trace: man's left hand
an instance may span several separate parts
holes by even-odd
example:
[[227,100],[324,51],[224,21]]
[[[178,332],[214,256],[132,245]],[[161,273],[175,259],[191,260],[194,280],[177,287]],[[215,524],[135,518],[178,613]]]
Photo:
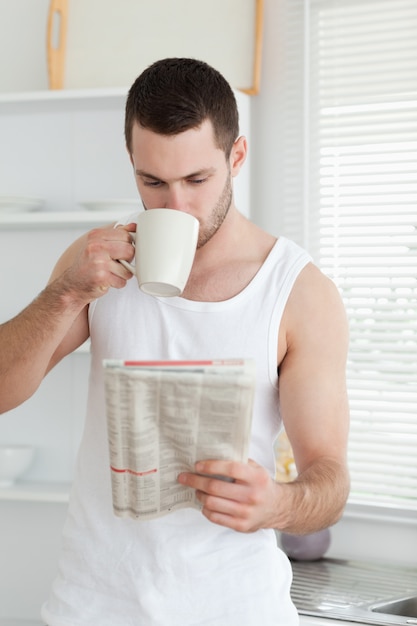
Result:
[[269,528],[273,527],[275,503],[279,486],[271,477],[267,470],[250,459],[247,464],[233,461],[215,460],[206,460],[195,463],[195,473],[181,473],[178,478],[179,483],[195,489],[197,498],[203,505],[202,513],[212,522],[242,532],[253,532],[261,528]]

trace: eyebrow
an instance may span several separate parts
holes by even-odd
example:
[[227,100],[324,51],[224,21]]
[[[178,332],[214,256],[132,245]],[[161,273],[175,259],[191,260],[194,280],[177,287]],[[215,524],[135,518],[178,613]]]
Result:
[[[205,176],[207,176],[215,173],[215,167],[210,167],[193,172],[174,180],[183,180]],[[156,181],[162,181],[162,179],[150,173],[139,169],[135,169],[136,175]]]

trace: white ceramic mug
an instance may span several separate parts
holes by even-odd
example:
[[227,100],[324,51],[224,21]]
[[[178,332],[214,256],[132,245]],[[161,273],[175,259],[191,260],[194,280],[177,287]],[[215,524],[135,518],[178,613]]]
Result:
[[183,292],[192,268],[198,240],[199,222],[195,217],[182,211],[165,208],[156,208],[140,212],[137,218],[137,228],[136,233],[131,233],[135,244],[135,265],[123,260],[119,261],[136,276],[139,287],[145,293],[156,296],[179,296]]

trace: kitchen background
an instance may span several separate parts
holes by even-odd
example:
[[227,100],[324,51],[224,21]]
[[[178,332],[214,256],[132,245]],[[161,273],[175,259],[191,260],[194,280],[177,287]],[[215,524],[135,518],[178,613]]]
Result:
[[[60,252],[76,237],[90,227],[112,219],[102,203],[104,199],[136,199],[136,190],[123,143],[123,111],[125,90],[119,85],[94,91],[48,92],[45,48],[34,45],[48,12],[49,0],[18,0],[15,4],[0,0],[0,196],[34,196],[45,199],[44,213],[0,215],[0,321],[4,321],[19,311],[43,287]],[[65,519],[67,498],[77,446],[82,430],[88,371],[88,345],[57,366],[31,400],[0,418],[0,445],[14,443],[35,445],[35,458],[23,482],[12,488],[0,490],[0,617],[36,618],[57,568],[60,534]],[[241,114],[242,132],[248,136],[251,156],[236,186],[237,205],[252,219],[275,234],[287,234],[315,247],[305,220],[311,180],[306,176],[309,145],[308,84],[313,78],[306,70],[305,28],[316,1],[264,0],[263,45],[260,92],[250,96],[236,90]],[[351,501],[342,520],[333,529],[329,556],[417,566],[417,517],[416,508]],[[289,128],[285,124],[290,68],[301,87],[291,107],[298,117],[295,133],[300,133],[300,153],[286,154]],[[233,12],[234,30],[245,29],[247,15]],[[251,82],[251,72],[240,74],[235,88]],[[288,173],[292,157],[300,176],[289,181]],[[286,194],[291,182],[295,190],[293,207]],[[408,441],[416,443],[416,426],[407,433]],[[320,3],[331,7],[347,4],[336,0]],[[390,461],[381,473],[396,474]],[[367,0],[366,5],[376,9],[377,0]],[[36,6],[36,15],[27,15],[28,7]],[[93,203],[95,211],[84,208],[83,202]],[[415,132],[415,121],[410,121],[410,133]],[[417,476],[417,460],[410,472]],[[203,7],[205,3],[194,0],[193,5]],[[289,41],[290,35],[298,34],[300,38]],[[409,382],[416,387],[416,378]]]

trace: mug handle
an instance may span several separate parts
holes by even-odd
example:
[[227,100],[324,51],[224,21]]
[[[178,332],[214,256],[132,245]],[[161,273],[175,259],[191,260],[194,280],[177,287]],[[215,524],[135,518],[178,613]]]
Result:
[[[133,274],[135,274],[136,270],[135,265],[132,264],[125,260],[119,258],[118,262],[120,263]],[[132,233],[129,233],[132,239],[132,244],[135,248],[136,237],[136,233],[134,232],[130,232]]]

